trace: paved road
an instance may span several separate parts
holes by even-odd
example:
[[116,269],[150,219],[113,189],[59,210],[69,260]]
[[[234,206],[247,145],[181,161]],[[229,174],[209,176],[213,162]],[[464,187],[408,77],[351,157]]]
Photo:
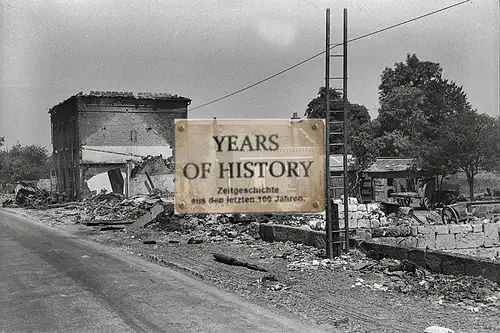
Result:
[[75,236],[60,230],[29,221],[0,209],[0,332],[319,332],[313,328],[275,314],[166,268],[148,262],[139,258]]

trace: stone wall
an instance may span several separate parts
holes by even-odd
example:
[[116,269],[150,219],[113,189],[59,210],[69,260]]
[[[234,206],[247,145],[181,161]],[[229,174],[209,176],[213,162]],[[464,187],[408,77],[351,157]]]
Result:
[[477,224],[439,225],[416,226],[408,227],[396,227],[371,230],[371,236],[373,241],[389,245],[413,248],[422,248],[469,255],[487,258],[498,258],[500,249],[500,223],[481,223]]
[[[377,228],[388,225],[387,219],[384,213],[380,209],[379,205],[375,203],[364,204],[360,204],[356,198],[349,197],[348,200],[348,219],[349,229],[365,228],[370,229]],[[345,229],[344,207],[342,199],[335,199],[333,202],[338,205],[339,215],[339,223],[341,229]]]

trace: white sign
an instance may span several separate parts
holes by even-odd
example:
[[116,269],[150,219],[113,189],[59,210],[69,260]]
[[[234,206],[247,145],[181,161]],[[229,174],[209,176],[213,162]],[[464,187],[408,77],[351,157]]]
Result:
[[296,123],[286,120],[176,120],[176,188],[175,205],[177,213],[216,213],[317,212],[325,210],[325,185],[324,124],[322,120],[314,119]]

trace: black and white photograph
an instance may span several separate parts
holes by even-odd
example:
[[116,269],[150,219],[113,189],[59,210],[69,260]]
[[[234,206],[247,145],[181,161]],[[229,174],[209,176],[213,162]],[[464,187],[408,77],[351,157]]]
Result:
[[0,0],[0,333],[133,332],[296,333],[493,333],[500,332],[500,0],[142,0]]

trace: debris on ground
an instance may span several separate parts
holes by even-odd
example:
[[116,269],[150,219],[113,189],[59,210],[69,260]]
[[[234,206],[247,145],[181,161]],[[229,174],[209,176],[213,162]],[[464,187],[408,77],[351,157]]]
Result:
[[269,291],[285,291],[291,288],[291,287],[283,283],[279,282],[277,278],[273,275],[265,275],[264,277],[260,278],[252,283],[254,285],[258,285],[256,286],[262,287]]
[[216,261],[229,265],[239,266],[246,267],[250,269],[265,272],[267,272],[267,270],[254,264],[252,264],[248,262],[242,261],[236,258],[228,256],[221,254],[213,254],[214,257]]
[[19,182],[15,189],[15,196],[2,202],[2,207],[10,207],[14,208],[19,207],[35,209],[43,209],[48,208],[59,203],[59,207],[63,204],[69,205],[74,203],[68,203],[68,198],[64,192],[60,194],[55,192],[51,192],[44,189],[37,188],[23,182]]
[[427,328],[426,328],[424,332],[425,333],[454,333],[454,331],[450,329],[438,326],[431,326]]

